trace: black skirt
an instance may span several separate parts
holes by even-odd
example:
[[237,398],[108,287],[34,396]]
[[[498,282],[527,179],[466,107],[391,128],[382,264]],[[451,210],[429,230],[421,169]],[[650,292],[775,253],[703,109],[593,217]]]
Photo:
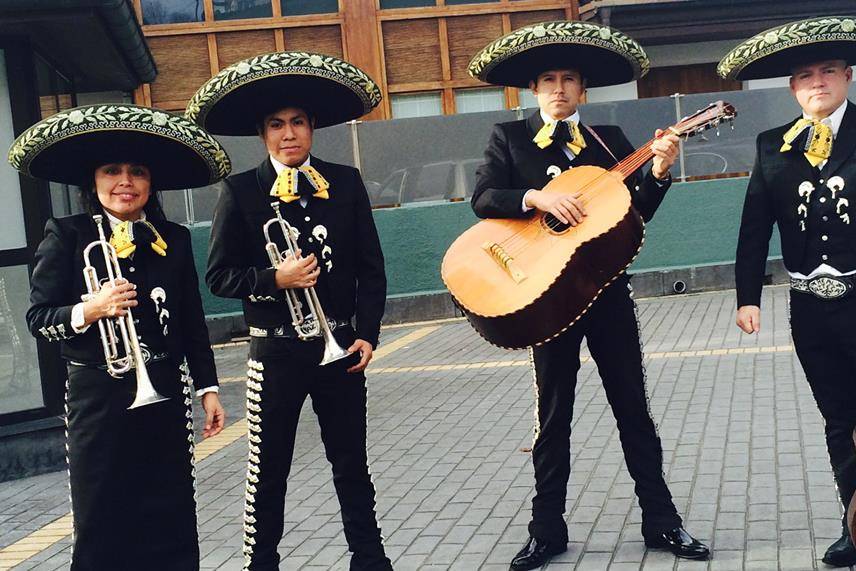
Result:
[[170,399],[128,411],[136,390],[134,370],[120,379],[114,379],[101,369],[70,364],[67,391],[67,444],[74,526],[72,571],[140,570],[183,571],[200,569],[195,496],[195,470],[193,464],[193,436],[190,407],[192,403],[191,389],[178,369],[168,360],[148,364],[149,375],[157,390]]

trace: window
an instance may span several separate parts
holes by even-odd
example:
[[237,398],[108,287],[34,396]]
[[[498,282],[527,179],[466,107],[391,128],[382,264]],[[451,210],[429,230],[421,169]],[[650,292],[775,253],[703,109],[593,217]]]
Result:
[[[26,250],[27,242],[24,221],[24,206],[21,195],[20,175],[5,160],[0,165],[0,203],[4,204],[3,222],[0,226],[0,253],[4,254],[4,261],[0,271],[0,416],[44,407],[44,400],[35,340],[30,334],[24,317],[29,304],[29,275],[26,263],[30,257]],[[0,147],[7,150],[15,138],[13,123],[11,95],[16,84],[20,85],[20,79],[7,75],[7,58],[13,57],[8,50],[0,49]],[[46,85],[56,87],[57,74],[42,60],[36,58],[36,85],[39,97],[46,96],[56,103],[56,90],[43,89]],[[63,93],[67,93],[68,85],[63,85]]]
[[[27,246],[24,221],[24,217],[19,174],[5,159],[0,165],[0,201],[3,205],[3,222],[0,226],[0,250],[22,248]],[[15,139],[15,135],[12,120],[12,109],[6,70],[5,52],[0,49],[0,148],[9,149]]]
[[413,7],[432,6],[436,6],[436,0],[380,0],[380,9],[403,8]]
[[456,109],[457,113],[467,113],[502,110],[505,109],[505,97],[503,88],[485,88],[483,89],[476,89],[456,90],[455,95]]
[[24,317],[29,304],[29,281],[27,265],[20,266],[8,266],[0,268],[0,364],[0,415],[39,408],[44,405],[40,374],[35,342],[28,329]]
[[281,4],[281,13],[285,16],[326,13],[337,13],[339,9],[338,0],[280,0]]
[[200,22],[204,20],[204,13],[203,0],[141,0],[141,5],[144,25],[195,22]]
[[524,109],[539,108],[537,100],[531,89],[526,88],[526,89],[521,88],[519,91],[519,106]]
[[413,94],[392,95],[391,98],[393,118],[423,117],[427,116],[442,115],[442,107],[440,93],[419,93]]
[[215,20],[243,19],[272,17],[272,7],[271,0],[213,0],[214,16]]

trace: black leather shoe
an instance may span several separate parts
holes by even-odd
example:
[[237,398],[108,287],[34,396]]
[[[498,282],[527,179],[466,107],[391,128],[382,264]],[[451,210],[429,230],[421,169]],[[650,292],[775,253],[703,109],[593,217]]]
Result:
[[669,550],[677,557],[696,560],[704,560],[708,558],[710,554],[709,548],[705,545],[691,536],[686,530],[681,527],[677,527],[650,538],[645,537],[645,546],[652,548],[660,548]]
[[856,548],[852,542],[849,533],[846,532],[827,549],[822,559],[823,563],[836,567],[847,567],[856,564]]
[[549,561],[552,556],[565,552],[567,549],[567,543],[562,543],[550,542],[532,537],[530,537],[526,544],[517,554],[513,559],[510,566],[510,571],[525,571],[535,569],[542,566]]

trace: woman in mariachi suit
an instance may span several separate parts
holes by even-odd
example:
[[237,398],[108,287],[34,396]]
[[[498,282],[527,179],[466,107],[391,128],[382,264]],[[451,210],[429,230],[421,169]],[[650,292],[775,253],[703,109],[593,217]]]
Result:
[[[206,414],[204,437],[213,436],[223,429],[224,412],[218,398],[216,370],[206,328],[188,230],[166,220],[154,190],[191,188],[213,183],[228,174],[231,163],[220,145],[206,132],[182,118],[151,109],[129,105],[98,105],[65,111],[33,125],[13,143],[8,160],[18,170],[33,177],[80,186],[87,213],[47,221],[44,238],[35,254],[31,284],[31,305],[25,317],[35,337],[58,342],[69,372],[66,392],[67,444],[74,527],[72,570],[191,570],[200,567],[196,518],[190,376]],[[124,374],[109,374],[99,328],[132,311],[143,362]],[[92,247],[89,257],[101,286],[89,293],[84,278],[84,249],[99,238],[98,220],[125,278],[109,283],[102,245]],[[130,409],[142,370],[147,372],[155,391],[166,399]]]

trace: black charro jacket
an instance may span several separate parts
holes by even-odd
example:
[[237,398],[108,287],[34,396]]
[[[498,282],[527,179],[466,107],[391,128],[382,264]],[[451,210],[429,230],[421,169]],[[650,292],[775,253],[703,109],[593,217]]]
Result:
[[[821,170],[812,167],[796,144],[787,152],[780,152],[784,134],[796,120],[759,134],[756,141],[756,158],[746,193],[737,248],[735,270],[738,306],[759,305],[769,246],[773,225],[777,223],[781,239],[783,262],[789,272],[807,273],[824,261],[840,271],[856,270],[856,105],[848,102],[830,157]],[[836,259],[821,260],[813,247],[819,235],[827,235],[830,242],[835,244]],[[844,187],[833,197],[827,185],[838,176]],[[807,183],[814,189],[807,200],[800,192],[800,186]]]
[[[330,184],[329,199],[311,198],[305,208],[297,201],[281,204],[282,216],[299,231],[298,244],[304,255],[314,252],[322,270],[316,288],[327,318],[354,321],[356,336],[377,346],[386,295],[384,260],[367,193],[359,171],[351,167],[327,162],[312,156],[311,164]],[[214,295],[242,300],[245,319],[249,326],[268,328],[290,325],[291,319],[283,292],[276,287],[274,270],[267,255],[262,226],[275,215],[270,203],[279,200],[269,194],[277,173],[267,157],[257,168],[227,178],[223,183],[212,226],[206,283]],[[282,239],[277,226],[271,237],[282,247]]]
[[[137,286],[137,298],[140,305],[131,309],[136,320],[156,325],[160,337],[157,342],[165,345],[171,359],[178,367],[186,359],[196,390],[217,385],[216,370],[198,286],[189,229],[166,220],[150,220],[167,243],[167,256],[160,256],[151,252],[136,252],[133,259],[119,260],[123,276]],[[71,326],[72,309],[86,291],[83,275],[84,262],[83,253],[86,246],[98,238],[97,227],[89,215],[82,214],[68,217],[48,219],[45,229],[45,235],[35,254],[31,281],[30,306],[25,316],[31,333],[38,338],[61,342],[61,356],[67,360],[102,366],[105,362],[98,326],[94,322],[84,333],[76,334]],[[101,280],[107,276],[101,248],[93,248],[89,258]],[[156,304],[151,300],[151,291],[158,287],[162,288],[166,298]],[[111,234],[106,215],[103,222],[106,237]],[[166,325],[166,334],[162,335],[157,324]]]
[[[608,169],[618,164],[611,154],[581,125],[581,131],[586,142],[586,146],[572,163],[562,150],[554,145],[541,150],[532,140],[544,124],[539,111],[535,111],[528,119],[498,124],[494,127],[485,154],[485,163],[479,167],[472,202],[473,211],[481,218],[521,218],[533,215],[534,211],[522,212],[523,195],[530,189],[540,190],[557,174],[574,166],[593,165]],[[670,186],[670,179],[659,183],[650,172],[644,176],[638,171],[624,181],[631,193],[633,205],[646,222],[651,219]],[[596,126],[592,128],[620,161],[635,150],[619,127],[614,126]]]

